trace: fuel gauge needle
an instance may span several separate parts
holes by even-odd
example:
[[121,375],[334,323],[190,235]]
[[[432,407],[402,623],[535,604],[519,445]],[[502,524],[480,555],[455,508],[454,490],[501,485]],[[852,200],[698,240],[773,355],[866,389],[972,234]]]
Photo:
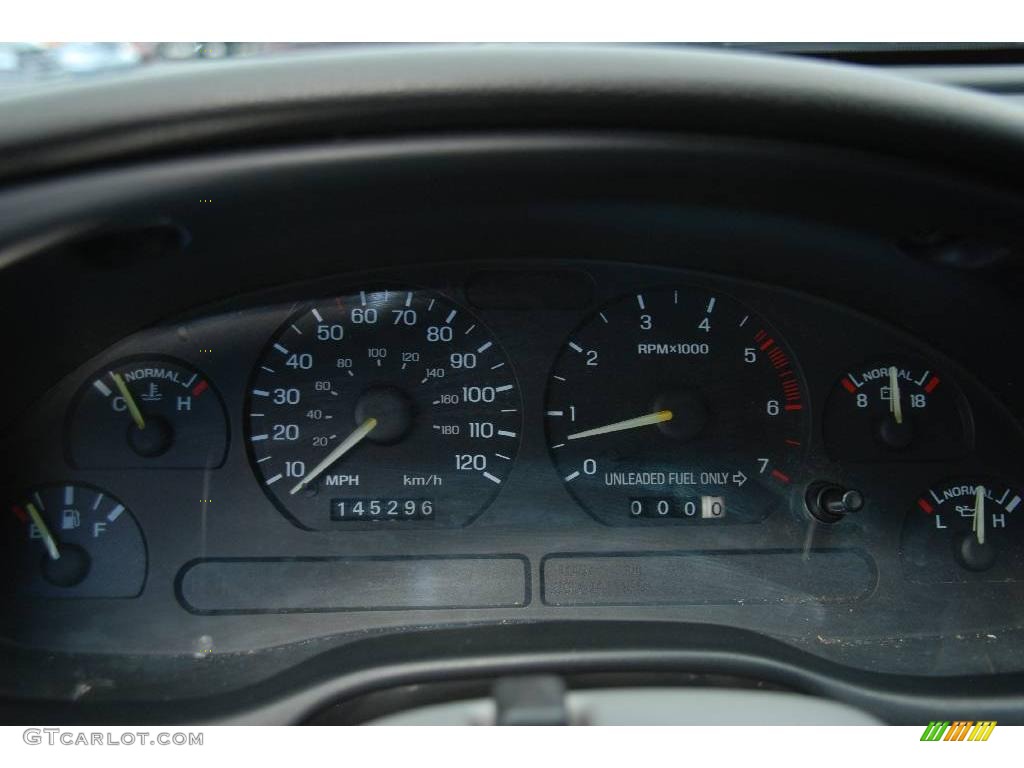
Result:
[[56,541],[35,505],[30,502],[24,506],[39,531],[51,559],[56,560],[60,559],[60,555]]
[[985,545],[985,521],[984,510],[985,488],[980,485],[976,487],[974,513],[974,521],[973,526],[977,539],[979,545]]
[[145,430],[145,422],[141,412],[136,403],[121,374],[113,372],[111,372],[111,377],[124,400],[131,416],[137,427],[141,430]]
[[894,366],[890,366],[889,371],[890,410],[897,424],[903,424],[903,419],[900,388],[899,385],[897,368]]
[[567,436],[567,440],[573,440],[657,424],[669,421],[673,418],[672,410],[663,410],[651,414],[624,420],[598,427],[574,433]]
[[290,495],[294,495],[311,482],[330,466],[364,439],[378,424],[377,418],[369,417],[361,424],[337,446],[290,490]]

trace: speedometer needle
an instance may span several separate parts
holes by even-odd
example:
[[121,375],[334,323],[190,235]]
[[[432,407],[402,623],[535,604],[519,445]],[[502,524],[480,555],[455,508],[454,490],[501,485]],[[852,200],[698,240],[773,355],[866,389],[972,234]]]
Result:
[[567,439],[572,440],[652,425],[669,421],[674,417],[671,410],[663,410],[651,414],[616,422],[602,426],[578,432],[568,435]]
[[325,470],[364,439],[378,424],[377,418],[369,417],[352,432],[290,490],[290,495],[294,495],[315,479]]
[[901,401],[901,395],[899,386],[897,368],[892,365],[889,369],[890,410],[897,424],[903,424],[903,419]]

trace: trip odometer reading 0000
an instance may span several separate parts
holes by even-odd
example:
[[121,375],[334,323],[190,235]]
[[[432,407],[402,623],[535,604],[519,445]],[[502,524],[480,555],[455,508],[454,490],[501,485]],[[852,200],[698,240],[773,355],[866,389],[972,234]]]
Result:
[[548,386],[545,410],[548,442],[554,462],[569,492],[597,519],[610,525],[681,524],[716,524],[760,521],[795,482],[808,422],[802,380],[795,362],[778,333],[735,300],[699,288],[681,287],[632,293],[597,312],[568,338],[557,360]]
[[382,290],[311,302],[289,318],[270,341],[254,373],[248,397],[248,436],[253,464],[266,492],[279,509],[299,524],[310,529],[350,528],[393,520],[410,525],[459,526],[468,523],[494,499],[516,456],[523,417],[514,373],[500,346],[468,311],[435,294],[420,291]]

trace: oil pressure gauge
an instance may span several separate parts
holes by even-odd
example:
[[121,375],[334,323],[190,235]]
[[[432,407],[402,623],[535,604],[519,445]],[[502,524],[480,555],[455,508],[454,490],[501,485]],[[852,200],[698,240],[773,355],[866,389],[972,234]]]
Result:
[[924,461],[954,458],[963,454],[968,447],[970,422],[963,399],[950,377],[931,366],[907,359],[886,358],[849,369],[837,382],[827,402],[824,418],[824,435],[827,452],[836,460],[857,461]]
[[1021,513],[1022,492],[1017,488],[998,479],[977,477],[955,479],[934,485],[919,495],[905,522],[900,552],[904,573],[910,580],[921,583],[988,582],[1006,582],[1024,579],[1024,526],[1016,519]]

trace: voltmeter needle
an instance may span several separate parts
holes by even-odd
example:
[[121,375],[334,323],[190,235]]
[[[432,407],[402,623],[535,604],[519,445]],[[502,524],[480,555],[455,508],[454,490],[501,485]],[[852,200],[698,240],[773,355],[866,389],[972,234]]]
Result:
[[35,506],[30,501],[25,507],[33,522],[40,533],[51,559],[56,560],[60,559],[60,554],[58,549],[56,540],[50,531],[43,518]]
[[361,424],[338,445],[318,464],[295,485],[290,491],[290,495],[294,495],[318,476],[331,465],[365,438],[378,424],[377,418],[369,417]]
[[673,418],[672,410],[663,410],[654,413],[613,423],[567,435],[567,440],[574,440],[609,433],[653,425],[669,421]]
[[145,430],[145,422],[141,412],[136,403],[122,376],[119,373],[111,372],[111,376],[117,388],[124,400],[131,416],[137,427],[141,430]]
[[903,424],[903,419],[900,388],[899,385],[897,367],[891,366],[888,371],[889,375],[889,390],[890,410],[897,424]]

